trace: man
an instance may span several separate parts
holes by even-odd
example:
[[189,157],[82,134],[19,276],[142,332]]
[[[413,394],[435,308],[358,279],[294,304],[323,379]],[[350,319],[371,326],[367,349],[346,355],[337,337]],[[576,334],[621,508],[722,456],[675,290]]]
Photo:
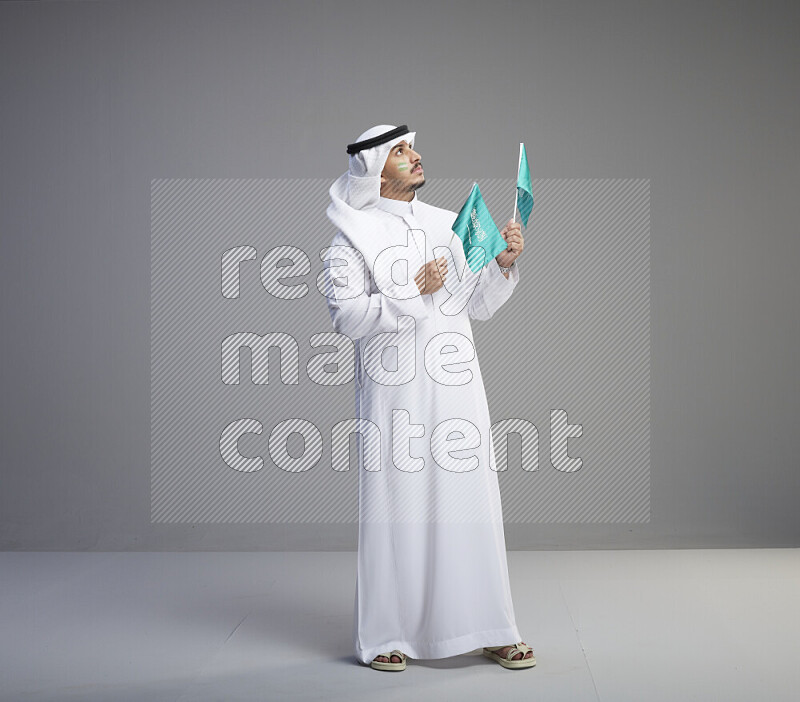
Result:
[[[415,134],[405,126],[377,125],[348,145],[349,169],[330,188],[329,218],[339,230],[326,253],[322,279],[333,327],[354,341],[356,356],[356,419],[359,433],[359,540],[353,630],[356,659],[379,670],[405,670],[407,658],[443,658],[483,647],[483,654],[510,668],[535,665],[533,651],[519,639],[510,592],[500,497],[487,401],[469,319],[489,320],[510,297],[519,279],[517,260],[524,246],[519,224],[509,222],[501,232],[509,247],[476,274],[469,270],[460,240],[451,236],[456,213],[422,203],[415,192],[426,183],[420,155],[414,148]],[[499,359],[511,370],[517,366],[515,359]]]

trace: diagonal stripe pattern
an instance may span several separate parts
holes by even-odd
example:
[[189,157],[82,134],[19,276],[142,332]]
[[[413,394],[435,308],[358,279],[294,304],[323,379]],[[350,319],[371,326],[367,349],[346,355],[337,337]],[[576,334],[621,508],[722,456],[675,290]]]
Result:
[[[378,461],[380,444],[393,440],[354,420],[353,349],[337,342],[318,283],[322,251],[336,234],[325,215],[330,179],[159,179],[151,181],[151,518],[153,522],[257,523],[354,522],[358,513],[356,457],[363,450],[368,467]],[[650,189],[649,179],[557,179],[533,179],[537,203],[525,232],[519,284],[511,299],[489,322],[472,322],[491,413],[497,464],[505,522],[538,523],[648,522],[650,518]],[[472,178],[431,180],[419,194],[424,201],[457,212],[473,182]],[[513,204],[514,179],[479,180],[484,199],[500,228],[507,222],[498,216]],[[404,439],[426,447],[413,454],[430,456],[431,426],[423,437]],[[350,433],[360,427],[370,437],[365,442]],[[418,520],[427,519],[421,504]]]

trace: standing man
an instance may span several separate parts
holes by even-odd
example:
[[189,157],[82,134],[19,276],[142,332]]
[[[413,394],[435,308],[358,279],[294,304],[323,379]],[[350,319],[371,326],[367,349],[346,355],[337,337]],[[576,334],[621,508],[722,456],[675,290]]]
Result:
[[[475,274],[467,266],[461,242],[451,236],[456,213],[420,202],[415,192],[426,183],[420,155],[414,149],[415,133],[404,126],[379,125],[365,132],[347,147],[350,169],[332,184],[327,214],[338,231],[326,253],[322,281],[334,330],[355,342],[356,419],[359,435],[359,538],[353,633],[356,659],[379,670],[404,670],[407,657],[425,659],[445,658],[483,647],[483,654],[509,668],[534,666],[533,651],[519,639],[510,590],[500,496],[487,400],[473,340],[470,319],[489,320],[510,297],[519,280],[518,259],[524,246],[519,224],[509,222],[501,232],[509,247]],[[515,360],[497,359],[514,373]]]

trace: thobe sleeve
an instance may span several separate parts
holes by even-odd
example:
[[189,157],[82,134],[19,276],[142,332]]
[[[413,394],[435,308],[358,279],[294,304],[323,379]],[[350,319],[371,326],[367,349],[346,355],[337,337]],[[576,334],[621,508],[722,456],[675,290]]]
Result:
[[470,317],[479,320],[488,320],[510,297],[519,280],[519,262],[515,261],[509,272],[508,279],[501,273],[498,262],[494,258],[484,269],[469,301],[468,313]]
[[[399,299],[399,295],[393,295],[390,287],[385,294],[378,289],[371,272],[361,256],[351,246],[336,246],[344,241],[335,236],[332,244],[336,248],[329,258],[325,259],[322,274],[322,284],[334,330],[354,340],[382,332],[398,331],[398,316],[409,315],[418,320],[430,318],[428,307],[421,294],[406,299]],[[365,273],[364,289],[358,295],[353,295],[353,289],[349,280],[346,286],[335,285],[332,279],[353,274],[359,275]],[[349,273],[343,273],[345,264]],[[337,260],[333,266],[331,258]]]

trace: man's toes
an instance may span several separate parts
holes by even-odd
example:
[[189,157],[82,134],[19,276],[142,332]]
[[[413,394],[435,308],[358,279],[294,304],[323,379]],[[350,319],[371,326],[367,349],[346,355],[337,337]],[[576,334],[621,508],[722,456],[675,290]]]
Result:
[[[394,654],[390,657],[392,658],[391,662],[395,663],[399,663],[402,662],[402,658],[396,654]],[[393,660],[396,659],[398,660]]]
[[386,656],[378,656],[374,659],[377,661],[382,662],[387,662],[387,660]]

